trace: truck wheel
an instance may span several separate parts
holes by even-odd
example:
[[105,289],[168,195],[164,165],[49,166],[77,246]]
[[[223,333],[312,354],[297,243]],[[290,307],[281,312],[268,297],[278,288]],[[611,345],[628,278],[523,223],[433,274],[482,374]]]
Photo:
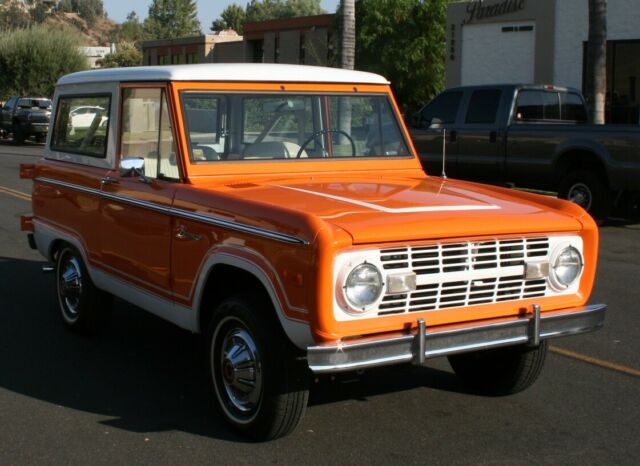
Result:
[[272,310],[260,300],[242,296],[226,298],[213,314],[208,334],[208,367],[219,410],[230,425],[244,435],[256,441],[269,440],[287,435],[295,429],[303,417],[308,399],[309,371],[300,351],[289,342],[278,323],[272,316]]
[[506,347],[448,356],[449,362],[457,376],[469,387],[480,393],[493,396],[498,396],[516,393],[524,390],[532,385],[541,373],[547,353],[548,343],[544,341],[536,348],[523,345]]
[[110,294],[96,288],[91,279],[83,262],[80,254],[74,247],[66,245],[58,252],[56,264],[56,286],[59,309],[64,322],[68,328],[79,333],[94,333],[102,327],[108,317],[111,306],[112,298]]
[[579,205],[589,212],[592,217],[600,223],[604,222],[610,213],[612,206],[612,201],[611,192],[602,178],[592,171],[580,169],[570,172],[562,181],[559,190],[559,197],[569,200]]

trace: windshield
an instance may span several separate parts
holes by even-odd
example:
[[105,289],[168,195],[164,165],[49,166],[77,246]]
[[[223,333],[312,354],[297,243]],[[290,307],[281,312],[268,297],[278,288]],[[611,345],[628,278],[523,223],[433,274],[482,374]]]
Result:
[[190,149],[190,154],[192,162],[208,162],[237,160],[330,158],[343,157],[391,157],[408,156],[409,152],[387,95],[296,95],[260,94],[230,95],[195,92],[182,92],[182,103]]
[[51,101],[48,99],[32,99],[24,98],[19,100],[17,106],[21,108],[36,108],[47,109],[51,107]]

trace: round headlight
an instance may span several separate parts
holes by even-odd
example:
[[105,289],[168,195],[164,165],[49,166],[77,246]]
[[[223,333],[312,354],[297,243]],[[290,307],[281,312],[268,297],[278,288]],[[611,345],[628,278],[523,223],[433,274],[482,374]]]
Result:
[[552,272],[554,280],[560,287],[565,288],[569,287],[579,276],[582,270],[583,264],[582,258],[580,253],[576,248],[569,246],[562,250],[556,257],[552,265]]
[[344,286],[345,295],[351,306],[358,309],[364,310],[365,307],[375,302],[379,297],[382,291],[382,278],[380,272],[373,264],[364,263],[355,267],[349,274],[346,279]]

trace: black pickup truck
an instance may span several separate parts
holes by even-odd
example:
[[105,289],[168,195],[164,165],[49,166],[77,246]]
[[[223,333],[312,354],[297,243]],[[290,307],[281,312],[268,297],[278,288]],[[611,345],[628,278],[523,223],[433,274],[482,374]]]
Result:
[[1,115],[0,126],[3,135],[12,134],[14,142],[20,144],[26,139],[31,136],[35,137],[36,141],[42,142],[46,137],[49,127],[51,112],[51,100],[46,98],[36,97],[26,97],[14,96],[9,99],[0,111]]
[[522,85],[469,86],[448,89],[425,106],[410,122],[410,131],[424,168],[429,174],[440,175],[442,171],[443,129],[446,142],[446,173],[449,177],[500,184],[514,184],[520,187],[557,191],[559,196],[573,201],[583,206],[597,219],[605,219],[615,205],[621,206],[638,199],[640,192],[640,125],[592,125],[587,123],[587,111],[583,97],[577,90],[552,86]]

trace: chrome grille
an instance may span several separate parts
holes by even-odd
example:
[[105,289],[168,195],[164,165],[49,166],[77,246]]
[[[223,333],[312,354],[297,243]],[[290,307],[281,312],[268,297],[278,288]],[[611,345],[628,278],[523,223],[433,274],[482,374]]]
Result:
[[549,254],[549,239],[545,237],[538,237],[434,244],[430,245],[380,250],[380,259],[387,274],[411,271],[416,273],[418,286],[416,290],[410,293],[390,295],[384,297],[379,307],[378,315],[382,315],[422,311],[428,311],[493,303],[545,296],[547,292],[547,279],[524,279],[524,261],[545,260]]

